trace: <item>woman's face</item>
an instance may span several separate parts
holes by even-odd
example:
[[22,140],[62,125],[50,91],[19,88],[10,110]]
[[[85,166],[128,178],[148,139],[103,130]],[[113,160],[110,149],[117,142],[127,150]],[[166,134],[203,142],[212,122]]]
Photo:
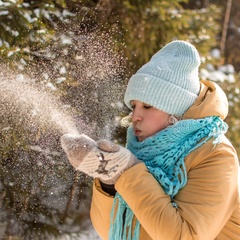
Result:
[[131,101],[132,111],[132,120],[134,131],[134,133],[140,142],[153,135],[170,125],[169,120],[169,114],[155,108],[149,105],[137,100],[133,100]]

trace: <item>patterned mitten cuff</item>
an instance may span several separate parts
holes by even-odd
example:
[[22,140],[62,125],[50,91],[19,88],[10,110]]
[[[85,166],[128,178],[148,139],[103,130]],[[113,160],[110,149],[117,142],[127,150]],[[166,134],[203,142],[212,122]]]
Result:
[[66,134],[62,136],[61,141],[62,147],[65,151],[71,164],[78,170],[81,171],[94,178],[99,178],[103,183],[110,184],[114,184],[121,174],[123,172],[127,169],[140,162],[135,157],[129,150],[125,148],[115,144],[110,141],[104,139],[97,142],[85,135],[76,135]]

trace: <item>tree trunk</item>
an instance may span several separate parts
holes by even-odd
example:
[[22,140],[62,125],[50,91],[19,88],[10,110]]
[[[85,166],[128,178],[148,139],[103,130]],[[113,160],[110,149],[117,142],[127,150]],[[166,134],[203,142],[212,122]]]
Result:
[[209,4],[209,0],[202,0],[201,3],[201,8],[207,8],[208,4]]
[[62,225],[64,223],[67,216],[68,216],[68,212],[73,199],[78,185],[79,175],[80,173],[77,171],[75,171],[74,176],[74,181],[71,187],[70,193],[68,199],[64,213],[62,218],[61,221]]
[[225,47],[227,35],[228,27],[229,23],[230,15],[232,4],[232,0],[228,0],[227,3],[225,15],[223,26],[221,41],[220,46],[220,51],[222,56],[223,56],[225,51]]

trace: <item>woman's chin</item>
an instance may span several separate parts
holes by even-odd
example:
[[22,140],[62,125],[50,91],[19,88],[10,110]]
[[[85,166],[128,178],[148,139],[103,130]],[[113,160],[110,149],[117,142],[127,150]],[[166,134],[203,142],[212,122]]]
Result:
[[137,136],[139,142],[141,142],[145,140],[145,137],[141,136]]

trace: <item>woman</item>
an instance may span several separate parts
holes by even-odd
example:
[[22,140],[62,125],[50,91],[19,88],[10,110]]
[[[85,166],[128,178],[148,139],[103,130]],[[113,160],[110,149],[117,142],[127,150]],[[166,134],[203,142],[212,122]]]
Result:
[[200,58],[195,46],[183,41],[174,41],[168,44],[153,56],[150,61],[139,69],[130,79],[124,98],[126,105],[132,109],[132,125],[128,128],[126,149],[105,140],[101,140],[97,143],[83,134],[79,136],[63,135],[62,140],[62,145],[71,163],[76,169],[84,172],[94,178],[93,193],[91,209],[91,219],[96,230],[103,239],[130,239],[153,240],[198,239],[203,240],[224,239],[235,240],[240,238],[240,208],[238,184],[238,159],[234,148],[225,136],[228,127],[224,121],[228,112],[228,104],[225,94],[217,84],[207,81],[199,81],[198,70],[200,63]]

